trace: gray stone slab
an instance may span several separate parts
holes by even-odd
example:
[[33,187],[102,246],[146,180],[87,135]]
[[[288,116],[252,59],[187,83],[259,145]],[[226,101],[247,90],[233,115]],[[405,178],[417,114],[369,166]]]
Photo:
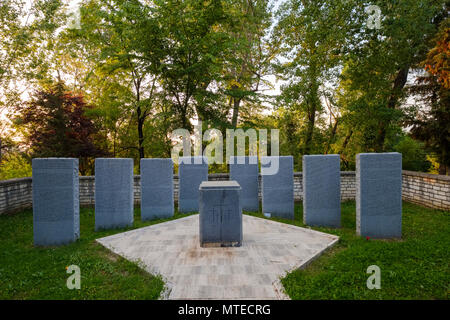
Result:
[[200,213],[199,230],[200,245],[204,247],[208,246],[235,247],[241,246],[242,240],[242,208],[240,204],[240,200],[241,186],[235,181],[205,181],[200,184],[199,190],[200,194],[199,213]]
[[340,155],[303,155],[303,220],[306,225],[339,228],[341,225],[340,186]]
[[[293,156],[281,156],[279,157],[262,157],[261,160],[262,186],[262,203],[263,213],[270,213],[272,217],[278,217],[290,219],[294,219],[294,184],[293,161]],[[278,169],[275,174],[263,174],[264,170],[267,172],[274,173],[274,170],[266,170],[268,167],[276,168],[278,165]]]
[[79,207],[79,186],[78,159],[67,158],[32,159],[32,183],[33,205],[33,228],[34,244],[40,246],[60,245],[72,242],[79,238],[80,234]]
[[179,182],[178,205],[178,211],[182,213],[195,212],[199,211],[199,187],[202,181],[208,181],[208,161],[207,157],[196,156],[194,157],[179,157]]
[[400,238],[402,230],[402,155],[399,153],[363,153],[356,156],[356,208],[357,230],[358,235],[376,238]]
[[106,229],[121,228],[131,226],[134,220],[133,209],[133,159],[107,158],[99,158],[95,160],[95,230]]
[[245,156],[246,157],[238,156],[236,157],[230,157],[230,179],[238,182],[242,189],[241,194],[241,203],[243,211],[248,211],[259,212],[259,203],[258,186],[259,178],[258,157],[254,156],[251,157]]
[[141,181],[141,218],[143,221],[161,218],[171,218],[174,214],[174,205],[173,172],[173,163],[172,159],[168,158],[166,159],[141,159],[140,165]]

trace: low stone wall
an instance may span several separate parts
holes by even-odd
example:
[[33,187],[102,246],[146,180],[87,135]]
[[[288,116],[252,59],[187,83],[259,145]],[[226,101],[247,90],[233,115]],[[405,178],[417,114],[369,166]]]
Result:
[[0,215],[7,213],[11,213],[22,210],[28,208],[32,206],[32,178],[23,178],[21,179],[15,179],[0,181]]
[[431,208],[435,208],[445,210],[450,210],[450,176],[438,175],[409,171],[403,171],[402,196],[404,200]]
[[[402,191],[404,200],[428,207],[446,210],[450,210],[450,177],[446,176],[406,171],[403,171],[403,184]],[[18,211],[32,206],[32,182],[31,178],[24,178],[2,181],[0,181],[0,215],[3,214]],[[95,187],[95,179],[92,175],[87,177],[80,177],[80,206],[93,206],[95,203],[94,193]],[[355,182],[355,172],[341,172],[341,200],[351,200],[355,198],[356,191]],[[294,197],[296,201],[301,201],[303,193],[302,180],[302,173],[298,172],[294,174]],[[134,201],[137,206],[140,202],[140,176],[134,176]],[[209,174],[209,180],[228,180],[230,176],[226,173],[221,174]],[[174,196],[176,202],[178,198],[178,176],[174,174]]]

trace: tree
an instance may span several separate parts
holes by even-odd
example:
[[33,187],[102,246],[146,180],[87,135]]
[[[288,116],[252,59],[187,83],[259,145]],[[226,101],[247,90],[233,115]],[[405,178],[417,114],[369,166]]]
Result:
[[[158,27],[150,7],[137,0],[114,0],[106,2],[93,0],[86,3],[83,12],[83,30],[77,33],[74,41],[83,43],[83,45],[91,54],[90,58],[95,64],[97,75],[101,78],[113,78],[116,85],[117,93],[123,93],[127,97],[121,101],[130,109],[125,116],[128,117],[131,110],[131,121],[136,125],[137,133],[137,147],[133,142],[125,148],[136,148],[140,159],[146,156],[145,147],[144,124],[150,114],[157,95],[157,86],[158,66],[160,59],[157,55],[160,42]],[[148,47],[146,46],[147,60],[142,60],[138,53],[144,38]],[[107,83],[102,83],[103,89],[111,85]],[[92,77],[93,71],[88,76]]]
[[346,98],[346,105],[343,106],[344,112],[348,117],[348,133],[352,132],[351,139],[362,138],[362,151],[369,151],[382,152],[388,150],[388,143],[391,138],[396,135],[402,125],[404,113],[402,107],[408,93],[406,87],[408,76],[414,76],[414,70],[420,67],[428,49],[429,41],[435,34],[437,30],[437,24],[445,10],[445,1],[430,1],[424,2],[413,0],[395,2],[377,1],[368,2],[364,1],[359,2],[356,10],[361,13],[360,20],[367,19],[367,15],[363,9],[370,4],[377,5],[381,10],[380,28],[373,28],[355,29],[351,49],[344,62],[345,68],[341,78],[344,85],[342,95],[351,95],[353,100]]
[[[1,0],[0,5],[0,115],[10,112],[10,107],[21,100],[21,95],[31,88],[44,78],[48,70],[47,58],[49,49],[48,40],[55,32],[64,17],[58,11],[61,4],[59,0],[43,0],[37,1],[15,0]],[[1,120],[0,125],[0,132],[4,131],[9,122]]]
[[450,170],[450,90],[448,87],[448,79],[442,79],[446,71],[443,67],[447,61],[441,61],[446,59],[443,47],[443,42],[448,48],[448,37],[450,20],[448,18],[441,23],[439,31],[434,40],[435,46],[431,48],[426,58],[423,63],[424,69],[432,72],[418,78],[416,85],[411,87],[411,92],[420,96],[426,108],[417,108],[413,114],[407,119],[406,124],[412,126],[411,132],[413,137],[417,139],[425,142],[425,146],[432,152],[436,154],[439,164],[439,174],[449,174]]
[[0,135],[0,165],[2,162],[5,153],[6,155],[13,145],[11,138],[5,135]]
[[268,0],[238,0],[236,1],[231,1],[227,9],[228,16],[227,31],[231,36],[233,40],[233,46],[230,53],[225,62],[224,87],[224,93],[228,96],[229,104],[231,111],[231,127],[236,128],[238,123],[239,117],[243,112],[242,108],[247,104],[250,106],[255,105],[261,107],[261,96],[260,91],[266,87],[272,87],[264,78],[270,70],[270,64],[279,48],[271,46],[265,38],[271,23],[271,14],[269,10]]
[[450,89],[450,68],[449,64],[450,56],[450,22],[448,18],[442,22],[440,29],[436,38],[436,45],[428,52],[426,61],[425,62],[425,69],[430,73],[437,78],[437,82],[445,89]]
[[[177,0],[154,0],[155,17],[162,30],[164,40],[160,45],[163,51],[163,57],[160,69],[160,82],[164,95],[164,100],[171,104],[176,123],[180,127],[187,129],[192,129],[189,119],[197,117],[201,120],[221,121],[224,114],[221,104],[221,98],[217,89],[223,74],[224,61],[229,54],[232,40],[221,25],[226,22],[226,14],[221,0],[206,1],[188,0],[183,1]],[[147,50],[142,52],[142,59],[149,60]],[[149,47],[149,42],[144,42],[144,49]]]
[[[283,86],[279,102],[283,104],[290,109],[300,112],[302,120],[299,124],[302,138],[302,154],[308,154],[313,152],[312,142],[317,120],[324,114],[324,107],[321,101],[326,91],[326,84],[336,82],[336,72],[342,57],[341,52],[346,40],[346,23],[351,21],[352,1],[322,1],[290,0],[281,6],[279,12],[280,18],[272,37],[275,45],[280,44],[284,60],[277,64],[277,69],[281,76],[289,82]],[[334,33],[329,31],[334,28]]]
[[98,147],[95,141],[98,129],[91,120],[84,113],[93,108],[86,104],[81,95],[75,95],[70,92],[65,91],[63,84],[59,83],[46,90],[36,91],[31,101],[22,105],[17,106],[17,111],[20,116],[15,121],[18,130],[22,132],[25,137],[25,142],[29,150],[32,157],[72,157],[81,159],[79,167],[82,175],[93,172],[93,158],[107,155],[107,153]]

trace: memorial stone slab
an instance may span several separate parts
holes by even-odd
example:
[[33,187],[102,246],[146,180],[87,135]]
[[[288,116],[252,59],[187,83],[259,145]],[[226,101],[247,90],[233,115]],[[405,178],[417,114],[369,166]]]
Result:
[[133,173],[133,159],[107,158],[99,158],[95,160],[95,230],[121,228],[131,226],[134,220],[133,205],[133,188],[134,184]]
[[204,181],[208,181],[208,161],[207,157],[197,156],[192,157],[179,157],[179,181],[178,204],[178,211],[181,213],[198,212],[199,208],[199,186]]
[[356,156],[356,209],[357,231],[358,235],[376,238],[401,238],[402,222],[402,155],[399,153],[363,153]]
[[230,180],[237,181],[242,188],[241,193],[241,206],[244,211],[259,212],[259,204],[258,185],[259,179],[258,156],[253,156],[249,157],[238,156],[236,157],[230,157]]
[[68,158],[37,158],[32,160],[32,186],[33,208],[33,230],[34,244],[38,246],[46,246],[66,244],[74,241],[79,238],[80,234],[79,207],[79,186],[78,159]]
[[237,247],[242,245],[242,208],[240,204],[240,200],[241,186],[235,181],[205,181],[199,186],[200,198],[199,209],[200,213],[199,222],[200,245],[203,247],[217,246],[226,247]]
[[172,159],[169,158],[165,159],[141,159],[140,165],[141,181],[141,218],[143,221],[161,218],[171,218],[174,214],[173,167],[173,163]]
[[[293,156],[282,156],[278,157],[272,156],[261,158],[262,190],[262,205],[264,213],[270,213],[272,217],[277,217],[290,219],[294,219],[294,186],[293,163]],[[276,168],[279,169],[274,171],[268,168]],[[265,171],[271,174],[264,174]]]
[[303,155],[303,220],[306,225],[339,228],[341,225],[340,186],[340,155]]

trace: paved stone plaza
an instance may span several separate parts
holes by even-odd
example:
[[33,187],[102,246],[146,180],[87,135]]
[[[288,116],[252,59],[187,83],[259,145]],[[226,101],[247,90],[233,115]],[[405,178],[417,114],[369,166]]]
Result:
[[201,248],[199,244],[199,214],[118,234],[96,240],[114,252],[130,260],[142,262],[149,273],[161,275],[166,283],[167,289],[162,298],[171,299],[285,299],[279,279],[290,271],[304,266],[338,241],[338,237],[328,234],[277,222],[245,215],[243,217],[243,243],[241,247],[218,248]]

